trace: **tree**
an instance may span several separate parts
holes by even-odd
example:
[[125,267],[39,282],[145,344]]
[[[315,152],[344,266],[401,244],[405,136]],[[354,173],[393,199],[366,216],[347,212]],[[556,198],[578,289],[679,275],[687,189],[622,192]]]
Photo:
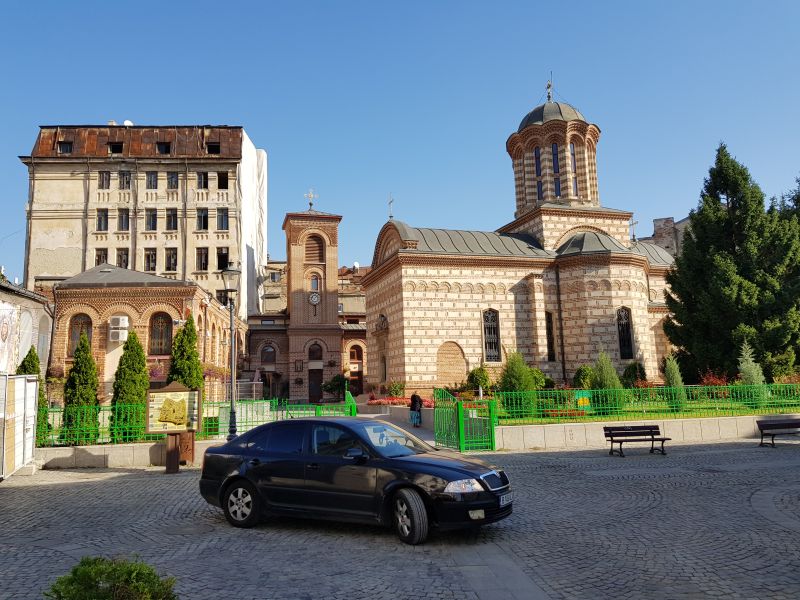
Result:
[[488,392],[491,387],[491,382],[489,374],[487,370],[484,366],[478,366],[470,371],[467,377],[467,383],[470,389],[475,390],[481,387],[484,393]]
[[135,331],[130,331],[123,347],[123,352],[118,364],[113,385],[112,408],[112,414],[110,426],[112,441],[117,443],[135,441],[143,435],[145,426],[147,395],[149,387],[149,373],[144,351]]
[[508,356],[505,366],[504,365],[498,385],[499,390],[507,392],[510,391],[527,391],[535,389],[535,383],[530,369],[519,352],[512,352]]
[[66,380],[64,387],[64,411],[60,439],[64,443],[74,445],[95,443],[99,436],[99,412],[97,367],[91,353],[90,345],[86,333],[82,332],[75,352],[73,363]]
[[197,348],[197,334],[193,318],[190,313],[185,324],[174,336],[171,353],[171,364],[166,383],[177,381],[192,390],[202,390],[204,384],[203,371]]
[[670,288],[666,300],[671,314],[663,326],[669,339],[678,349],[677,356],[683,367],[683,372],[694,378],[700,373],[721,370],[732,376],[737,370],[737,349],[743,341],[748,341],[773,378],[793,371],[800,344],[800,225],[786,203],[766,209],[764,195],[747,170],[731,156],[723,143],[717,150],[715,163],[705,181],[698,208],[690,213],[690,220],[675,267],[666,277]]
[[668,393],[667,402],[670,409],[674,412],[679,412],[685,405],[687,401],[687,397],[682,377],[678,363],[674,356],[671,354],[666,357],[665,362],[664,372],[666,388],[665,393]]
[[762,385],[766,382],[761,367],[754,359],[753,350],[746,340],[742,344],[739,359],[739,374],[742,385]]
[[592,389],[596,391],[592,392],[592,406],[596,414],[603,415],[614,415],[620,412],[625,400],[624,393],[620,391],[623,387],[616,371],[609,357],[605,352],[601,351],[593,368]]
[[347,379],[343,374],[338,374],[333,376],[330,380],[322,385],[322,390],[328,393],[334,394],[338,400],[344,396],[347,383]]
[[625,368],[621,380],[622,383],[625,388],[631,388],[635,386],[636,381],[647,381],[647,375],[644,366],[638,361],[630,362]]
[[579,389],[590,389],[591,387],[594,376],[593,365],[581,365],[576,371],[573,377],[572,384],[573,387]]
[[28,352],[16,370],[16,375],[36,375],[38,380],[37,415],[36,442],[37,446],[42,445],[46,442],[51,428],[48,418],[48,407],[45,386],[40,370],[40,360],[35,349],[32,345]]

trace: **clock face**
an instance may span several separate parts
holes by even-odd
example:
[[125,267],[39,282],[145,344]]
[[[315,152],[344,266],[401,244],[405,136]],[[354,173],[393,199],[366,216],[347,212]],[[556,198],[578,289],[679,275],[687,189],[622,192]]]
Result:
[[320,294],[316,292],[312,292],[309,296],[309,302],[313,305],[317,305],[320,301]]

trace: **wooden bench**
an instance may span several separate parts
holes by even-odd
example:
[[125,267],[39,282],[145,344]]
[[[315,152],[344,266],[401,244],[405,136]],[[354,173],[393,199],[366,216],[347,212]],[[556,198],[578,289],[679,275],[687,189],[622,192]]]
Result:
[[[659,451],[662,455],[666,455],[664,448],[664,443],[672,438],[662,437],[658,425],[634,425],[632,426],[613,426],[603,427],[606,439],[610,441],[611,447],[609,455],[613,455],[618,453],[620,457],[625,457],[622,448],[622,444],[626,442],[651,442],[650,454]],[[661,442],[661,449],[655,447],[655,442]],[[614,450],[614,444],[619,444],[619,450]]]
[[800,419],[784,419],[762,420],[757,420],[757,426],[761,434],[761,440],[759,447],[767,445],[764,441],[765,434],[771,437],[771,445],[774,449],[775,445],[774,439],[776,435],[793,435],[800,434]]

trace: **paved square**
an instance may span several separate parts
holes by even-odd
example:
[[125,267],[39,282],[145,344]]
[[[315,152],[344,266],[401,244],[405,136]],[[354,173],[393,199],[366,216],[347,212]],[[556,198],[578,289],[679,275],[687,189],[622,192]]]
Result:
[[399,542],[392,532],[374,527],[282,519],[266,523],[250,531],[229,528],[220,510],[206,505],[199,495],[197,469],[167,477],[162,469],[43,471],[31,477],[15,476],[0,484],[0,598],[39,598],[55,577],[66,572],[84,555],[136,554],[179,580],[175,590],[185,599],[221,598],[398,599],[408,598],[511,599],[562,598],[800,598],[800,443],[780,440],[778,448],[758,448],[755,442],[693,446],[671,445],[667,458],[649,454],[643,446],[626,449],[626,458],[611,458],[602,450],[554,453],[496,453],[490,458],[508,471],[515,490],[515,512],[509,519],[476,532],[435,533],[424,546],[411,547]]

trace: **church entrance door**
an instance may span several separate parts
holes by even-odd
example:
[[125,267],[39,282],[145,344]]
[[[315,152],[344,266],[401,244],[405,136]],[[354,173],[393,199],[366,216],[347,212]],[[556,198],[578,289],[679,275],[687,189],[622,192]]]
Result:
[[322,392],[323,370],[319,369],[312,370],[309,370],[309,402],[319,402],[322,398]]

